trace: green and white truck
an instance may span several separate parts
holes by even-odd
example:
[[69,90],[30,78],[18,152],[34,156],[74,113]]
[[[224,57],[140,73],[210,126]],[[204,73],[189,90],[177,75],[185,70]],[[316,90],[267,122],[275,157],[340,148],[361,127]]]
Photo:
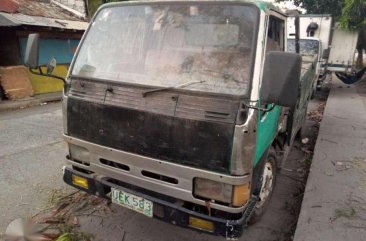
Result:
[[[238,238],[250,219],[259,218],[267,207],[273,192],[278,168],[282,165],[289,150],[304,122],[313,84],[316,61],[303,63],[300,54],[286,52],[287,44],[287,16],[269,3],[260,1],[164,1],[136,1],[106,4],[97,11],[76,52],[65,82],[63,105],[64,138],[68,145],[69,153],[63,172],[63,178],[65,182],[88,193],[106,198],[119,205],[136,211],[149,218],[153,217],[181,226],[200,230],[229,238]],[[27,48],[26,64],[35,71],[38,67],[38,35],[30,35]],[[53,71],[50,64],[48,75]]]

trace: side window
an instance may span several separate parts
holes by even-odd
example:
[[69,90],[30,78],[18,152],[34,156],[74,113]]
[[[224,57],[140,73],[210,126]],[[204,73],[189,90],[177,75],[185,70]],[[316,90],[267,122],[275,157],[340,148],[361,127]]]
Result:
[[[285,24],[284,20],[282,20],[276,17],[270,15],[268,25],[267,41],[266,52],[273,51],[285,51]],[[269,112],[264,113],[262,112],[260,113],[261,121],[265,121],[265,118]],[[267,108],[267,109],[271,107],[271,103],[266,105],[261,105],[262,108]]]
[[282,20],[276,17],[272,16],[270,16],[268,24],[267,45],[266,52],[271,51],[284,51],[285,49],[285,24],[284,20]]

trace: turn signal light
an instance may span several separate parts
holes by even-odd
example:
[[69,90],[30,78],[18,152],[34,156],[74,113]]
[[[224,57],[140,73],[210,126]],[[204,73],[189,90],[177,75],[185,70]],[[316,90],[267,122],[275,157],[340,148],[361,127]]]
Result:
[[244,205],[245,204],[246,204],[250,197],[250,183],[242,185],[234,186],[233,200],[232,202],[233,206],[239,207]]
[[77,186],[81,187],[85,189],[88,189],[88,180],[85,178],[79,176],[73,175],[72,176],[72,183]]

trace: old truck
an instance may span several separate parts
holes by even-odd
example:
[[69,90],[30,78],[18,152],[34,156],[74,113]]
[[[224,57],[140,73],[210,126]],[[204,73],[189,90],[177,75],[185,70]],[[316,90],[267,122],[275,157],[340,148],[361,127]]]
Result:
[[[316,79],[317,79],[314,83],[313,91],[315,92],[316,88],[320,88],[327,75],[328,57],[330,49],[330,43],[332,35],[332,30],[333,22],[331,14],[306,14],[299,16],[299,27],[300,49],[300,53],[307,58],[310,56],[317,56],[316,75]],[[287,19],[288,41],[288,51],[295,51],[295,31],[294,17],[290,17]]]
[[[149,217],[157,218],[177,225],[231,238],[238,238],[249,221],[258,219],[267,207],[273,192],[278,168],[282,167],[287,151],[304,123],[312,84],[316,62],[302,64],[301,54],[287,52],[286,24],[287,16],[267,2],[257,1],[142,1],[105,4],[97,11],[76,52],[65,83],[62,102],[63,110],[64,137],[69,151],[63,173],[63,178],[66,183],[83,191],[109,199],[114,203],[133,210]],[[29,36],[25,63],[37,73],[38,34]],[[50,74],[55,63],[54,59],[48,69]]]

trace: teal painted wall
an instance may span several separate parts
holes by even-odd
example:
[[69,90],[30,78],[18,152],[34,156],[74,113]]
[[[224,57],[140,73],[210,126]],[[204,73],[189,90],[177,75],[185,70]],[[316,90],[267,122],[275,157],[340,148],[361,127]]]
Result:
[[[39,65],[47,65],[52,58],[55,58],[57,61],[57,65],[53,73],[55,75],[65,78],[67,74],[69,65],[71,62],[75,52],[80,40],[76,39],[40,39],[39,45]],[[32,84],[33,90],[35,94],[41,94],[45,93],[58,92],[62,91],[64,85],[61,80],[46,76],[42,76],[31,74],[33,73],[28,72],[29,78]],[[22,37],[24,38],[20,38],[20,53],[21,61],[24,65],[24,58],[27,41],[27,37]],[[42,67],[43,71],[46,72],[46,68]]]
[[[70,64],[75,52],[80,40],[76,39],[40,39],[39,46],[39,61],[40,65],[46,65],[53,57],[56,58],[58,64]],[[24,61],[25,50],[27,42],[27,37],[22,37],[24,38],[20,38],[20,45],[21,59],[23,65]]]

